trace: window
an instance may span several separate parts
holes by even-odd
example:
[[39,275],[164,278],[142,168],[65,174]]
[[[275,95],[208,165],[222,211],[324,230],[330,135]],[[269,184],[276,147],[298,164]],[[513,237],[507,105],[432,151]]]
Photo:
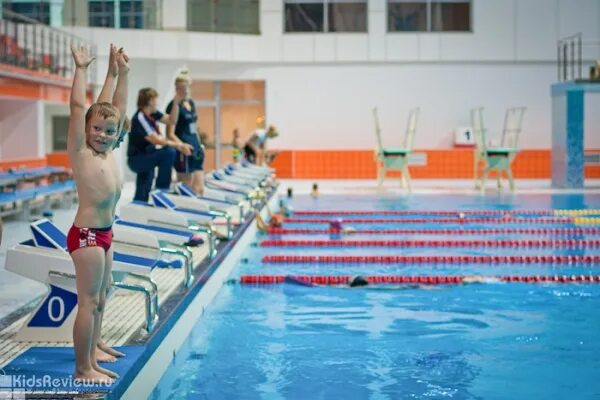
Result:
[[52,151],[67,151],[67,136],[69,120],[69,115],[61,116],[56,116],[56,115],[52,117]]
[[50,24],[50,5],[48,1],[20,1],[19,2],[5,1],[1,2],[4,10],[13,12],[47,25]]
[[388,31],[427,31],[427,4],[424,2],[388,2]]
[[329,32],[367,32],[367,3],[364,1],[356,1],[352,2],[348,1],[340,2],[330,0],[328,3],[328,23]]
[[89,26],[94,27],[115,27],[115,2],[111,0],[112,1],[106,1],[90,0],[88,3],[88,10]]
[[471,32],[471,0],[388,0],[388,7],[387,11],[388,27],[389,32]]
[[454,2],[446,1],[431,1],[431,23],[432,31],[470,31],[471,29],[470,16],[471,12],[470,2],[466,1],[458,1]]
[[120,16],[120,27],[124,28],[143,29],[144,25],[144,19],[143,0],[135,0],[131,1],[127,0],[120,0],[119,4]]
[[324,3],[290,3],[286,2],[285,7],[285,32],[324,32]]
[[285,0],[285,32],[367,32],[367,0]]
[[259,34],[259,0],[187,0],[188,14],[188,30],[194,31],[247,34]]

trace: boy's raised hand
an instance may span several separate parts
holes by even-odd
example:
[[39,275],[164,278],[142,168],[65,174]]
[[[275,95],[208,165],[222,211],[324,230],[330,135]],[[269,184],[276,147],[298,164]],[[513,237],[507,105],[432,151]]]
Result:
[[118,51],[117,61],[119,72],[120,73],[124,73],[128,72],[130,68],[128,64],[129,60],[129,58],[123,49],[124,48],[120,48]]
[[119,55],[119,51],[116,46],[111,43],[110,45],[109,58],[109,62],[108,73],[114,77],[116,77],[118,73],[118,62],[117,62]]
[[95,57],[90,57],[83,46],[78,48],[72,44],[71,47],[72,56],[77,68],[86,68],[94,61]]

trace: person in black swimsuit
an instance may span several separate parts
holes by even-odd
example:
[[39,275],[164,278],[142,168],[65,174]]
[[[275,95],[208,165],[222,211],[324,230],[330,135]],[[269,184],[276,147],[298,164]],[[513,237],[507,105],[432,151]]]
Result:
[[[169,126],[167,129],[167,135],[169,139],[177,142],[185,143],[193,148],[191,156],[179,151],[176,155],[174,165],[177,172],[178,180],[190,186],[197,194],[202,195],[204,188],[204,177],[203,168],[205,153],[197,129],[197,123],[198,117],[194,101],[190,97],[190,88],[191,82],[187,71],[180,72],[175,81],[175,89],[177,96],[182,100],[176,103],[179,107],[179,117],[175,126]],[[172,100],[167,106],[166,113],[170,113],[175,103]]]

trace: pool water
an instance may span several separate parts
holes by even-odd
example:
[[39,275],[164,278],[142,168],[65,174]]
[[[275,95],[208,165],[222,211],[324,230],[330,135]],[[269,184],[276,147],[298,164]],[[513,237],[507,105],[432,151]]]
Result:
[[[247,249],[247,261],[236,268],[233,281],[224,286],[198,323],[152,393],[151,399],[551,399],[600,399],[600,382],[597,378],[600,360],[600,284],[525,284],[521,283],[443,286],[426,288],[380,287],[353,289],[338,287],[307,287],[289,284],[266,286],[242,286],[234,279],[246,274],[354,275],[402,274],[409,275],[599,274],[598,265],[425,265],[407,266],[389,265],[263,264],[260,259],[267,254],[379,255],[384,254],[536,254],[599,255],[600,248],[570,250],[560,249],[483,248],[471,249],[435,248],[408,249],[364,248],[272,248],[255,246]],[[296,210],[332,209],[339,210],[409,209],[415,210],[506,209],[569,209],[600,208],[600,196],[564,196],[479,196],[347,197],[295,198],[291,203]],[[280,239],[327,239],[326,235],[283,235]],[[417,235],[387,235],[382,239],[417,238]],[[476,237],[447,235],[438,237],[454,240],[472,239]],[[422,229],[438,229],[439,224],[419,224]],[[598,239],[598,235],[580,235],[576,239]],[[494,224],[483,227],[511,227],[515,224]],[[351,239],[374,239],[374,235],[363,235]],[[488,240],[507,235],[481,235]],[[536,237],[510,235],[511,240]],[[542,227],[572,226],[550,224]],[[256,242],[269,238],[262,234]]]

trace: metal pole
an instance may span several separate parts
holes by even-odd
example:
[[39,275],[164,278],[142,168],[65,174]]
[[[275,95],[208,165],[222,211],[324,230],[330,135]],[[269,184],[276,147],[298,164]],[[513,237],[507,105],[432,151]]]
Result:
[[566,81],[568,78],[568,45],[569,44],[565,43],[563,45],[563,81]]
[[52,31],[49,31],[49,52],[48,50],[49,58],[49,63],[50,73],[54,73],[55,70],[54,65],[54,55],[55,51],[54,44],[54,35]]
[[583,76],[582,71],[582,36],[583,35],[579,34],[578,39],[578,45],[579,51],[578,58],[579,76],[580,80]]
[[[2,19],[0,19],[0,35],[3,37],[7,37],[6,30],[6,21]],[[0,54],[0,59],[5,60],[7,54],[6,53],[7,40],[3,40],[2,43],[2,51]],[[1,13],[1,8],[0,11]]]
[[67,41],[67,36],[63,37],[63,57],[64,75],[66,78],[67,74],[67,65],[71,65],[69,63],[69,52],[70,50]]
[[573,39],[570,41],[571,45],[571,66],[572,80],[575,80],[575,42]]
[[561,44],[560,40],[557,44],[557,64],[558,78],[557,78],[560,83],[561,79]]
[[221,108],[221,82],[214,82],[214,97],[216,105],[215,104],[214,113],[215,113],[214,117],[215,125],[214,123],[215,146],[215,168],[219,169],[221,165],[221,115],[222,117]]

